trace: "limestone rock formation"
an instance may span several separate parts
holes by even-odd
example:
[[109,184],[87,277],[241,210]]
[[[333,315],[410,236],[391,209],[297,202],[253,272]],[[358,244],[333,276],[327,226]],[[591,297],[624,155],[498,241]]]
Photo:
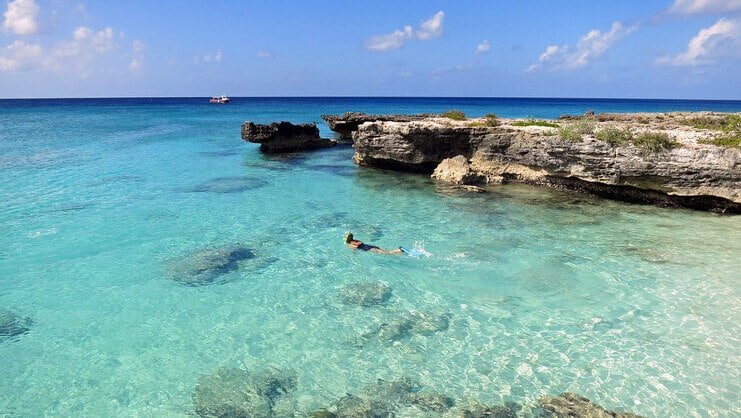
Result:
[[182,284],[190,286],[201,286],[211,284],[218,283],[222,276],[238,269],[240,261],[255,258],[254,252],[250,249],[240,245],[233,245],[222,247],[201,249],[181,259],[174,261],[170,267],[168,272],[171,279]]
[[202,417],[226,417],[265,418],[285,416],[283,411],[278,407],[279,403],[295,389],[297,382],[296,373],[290,370],[268,369],[252,373],[242,369],[220,368],[210,374],[199,377],[193,396],[193,405],[196,413]]
[[[476,183],[521,182],[583,191],[607,198],[669,206],[679,206],[730,213],[741,213],[741,150],[698,143],[695,138],[703,133],[686,127],[675,132],[689,137],[679,147],[653,152],[632,144],[612,144],[597,139],[591,135],[583,135],[580,140],[567,140],[560,137],[553,128],[521,127],[505,124],[495,127],[486,127],[466,122],[454,122],[438,118],[406,122],[364,122],[353,135],[356,162],[361,165],[412,172],[433,173],[436,178],[463,184]],[[629,123],[630,118],[621,116],[621,123]]]
[[363,306],[370,306],[384,304],[391,298],[392,290],[389,286],[381,282],[360,282],[346,285],[341,288],[339,292],[340,299],[346,304],[351,304]]
[[357,112],[347,112],[342,115],[332,115],[324,114],[320,116],[324,119],[330,129],[338,133],[341,139],[346,140],[351,140],[353,132],[357,131],[359,125],[366,122],[377,121],[386,121],[407,122],[415,120],[421,120],[435,116],[429,114],[407,115],[374,115]]
[[640,416],[630,413],[609,411],[598,405],[593,403],[587,398],[572,393],[566,392],[554,397],[544,396],[539,401],[540,406],[544,412],[545,417],[562,418],[640,418]]
[[241,126],[241,133],[242,139],[246,142],[261,143],[260,150],[266,153],[280,153],[293,152],[331,147],[339,143],[330,139],[320,138],[318,129],[316,124],[305,124],[295,125],[289,122],[278,122],[267,125],[263,124],[257,124],[247,121]]

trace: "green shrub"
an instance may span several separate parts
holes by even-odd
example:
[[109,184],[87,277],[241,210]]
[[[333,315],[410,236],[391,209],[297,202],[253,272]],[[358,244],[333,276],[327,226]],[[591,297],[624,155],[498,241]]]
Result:
[[512,123],[513,126],[535,126],[548,127],[557,128],[560,126],[556,123],[545,120],[538,120],[531,118],[527,118],[529,119],[517,121]]
[[595,129],[595,124],[590,122],[584,121],[581,121],[577,122],[572,125],[575,130],[580,134],[584,135],[585,134],[593,134]]
[[653,153],[678,147],[680,144],[672,137],[665,133],[644,132],[636,136],[633,140],[633,144],[646,150]]
[[608,143],[612,145],[620,145],[632,142],[633,138],[633,135],[631,131],[627,129],[621,129],[614,127],[606,127],[599,131],[595,135],[597,139]]
[[499,126],[501,122],[496,114],[491,113],[485,115],[485,122],[486,126],[492,127]]
[[582,140],[582,135],[571,125],[566,125],[568,126],[563,126],[558,129],[558,134],[562,139],[575,142]]
[[467,119],[466,118],[465,113],[459,110],[451,110],[441,114],[441,117],[445,117],[446,118],[458,121],[462,121]]

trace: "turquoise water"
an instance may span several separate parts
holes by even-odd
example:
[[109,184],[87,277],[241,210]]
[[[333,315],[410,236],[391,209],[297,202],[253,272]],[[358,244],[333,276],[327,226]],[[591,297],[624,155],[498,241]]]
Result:
[[[423,112],[460,107],[470,114],[547,117],[552,114],[618,110],[741,109],[740,102],[581,102],[551,103],[401,99],[243,99],[230,106],[206,106],[195,100],[3,101],[0,105],[0,307],[34,320],[27,333],[0,341],[0,416],[183,416],[192,414],[192,395],[198,376],[222,366],[255,369],[273,366],[297,371],[296,405],[300,412],[313,411],[376,380],[410,376],[428,388],[458,399],[472,398],[485,403],[519,402],[525,417],[540,395],[574,391],[608,407],[651,416],[738,416],[741,307],[741,218],[612,202],[573,194],[522,186],[502,186],[485,195],[455,194],[424,177],[355,167],[349,146],[300,156],[266,157],[238,137],[242,120],[317,120],[320,113],[350,110]],[[172,280],[171,270],[199,250],[239,244],[255,253],[221,276],[218,283],[193,288]],[[448,328],[432,333],[413,333],[391,341],[362,337],[385,323],[419,312],[449,318]],[[343,304],[338,293],[344,284],[379,280],[394,290],[387,305],[367,307]],[[351,229],[359,239],[388,248],[420,242],[432,256],[419,258],[355,253],[344,247],[341,235]]]

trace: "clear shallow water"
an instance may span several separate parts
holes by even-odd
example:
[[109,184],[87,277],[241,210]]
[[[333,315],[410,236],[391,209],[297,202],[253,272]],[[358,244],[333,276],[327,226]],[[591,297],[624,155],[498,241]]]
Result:
[[[190,99],[156,100],[0,101],[0,306],[34,319],[28,334],[0,342],[0,415],[182,416],[192,413],[192,394],[198,376],[220,367],[291,367],[299,374],[296,400],[301,411],[312,411],[379,378],[410,376],[431,390],[493,404],[512,400],[524,404],[523,415],[539,396],[573,390],[609,408],[621,408],[649,416],[735,416],[738,409],[741,301],[738,255],[741,251],[741,218],[630,205],[535,188],[506,185],[487,195],[454,195],[417,176],[359,168],[351,163],[351,147],[285,158],[264,156],[238,138],[242,120],[317,120],[320,113],[359,110],[375,112],[431,112],[458,107],[469,113],[544,117],[585,111],[672,110],[741,110],[740,102],[509,102],[457,99],[242,99],[229,106],[209,106]],[[256,256],[222,277],[226,283],[199,287],[184,286],[169,279],[169,269],[194,250],[237,243],[252,248]],[[393,343],[359,337],[411,311],[451,315],[448,329],[429,335],[414,334]],[[342,304],[337,293],[344,284],[379,280],[394,288],[386,306],[362,307]],[[349,229],[362,239],[388,248],[422,241],[432,257],[419,259],[350,252],[340,240]]]

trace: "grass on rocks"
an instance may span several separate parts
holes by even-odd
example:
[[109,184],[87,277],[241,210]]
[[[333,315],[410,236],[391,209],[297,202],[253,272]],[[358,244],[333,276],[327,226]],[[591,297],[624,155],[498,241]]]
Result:
[[453,120],[459,121],[463,121],[467,119],[466,118],[465,113],[459,110],[451,110],[441,114],[440,116],[446,118]]
[[682,145],[666,133],[645,132],[638,135],[631,140],[633,144],[646,150],[647,151],[654,153],[679,147]]
[[528,119],[519,121],[512,123],[513,126],[535,126],[546,127],[557,128],[560,126],[556,123],[545,120],[538,120],[531,118]]
[[700,129],[720,131],[720,135],[709,139],[699,141],[699,142],[729,148],[741,148],[741,115],[735,114],[730,114],[719,117],[703,116],[699,116],[686,120],[685,123],[695,128]]
[[473,122],[469,123],[469,127],[495,127],[500,125],[501,123],[497,115],[495,114],[488,114],[484,116],[484,122]]
[[632,142],[634,138],[632,132],[628,129],[622,129],[615,127],[607,127],[599,131],[595,135],[597,139],[608,143],[612,145],[622,145],[627,144]]
[[583,121],[573,123],[565,126],[561,126],[558,131],[560,138],[570,141],[577,142],[582,140],[582,136],[586,134],[593,134],[595,127],[594,123]]

